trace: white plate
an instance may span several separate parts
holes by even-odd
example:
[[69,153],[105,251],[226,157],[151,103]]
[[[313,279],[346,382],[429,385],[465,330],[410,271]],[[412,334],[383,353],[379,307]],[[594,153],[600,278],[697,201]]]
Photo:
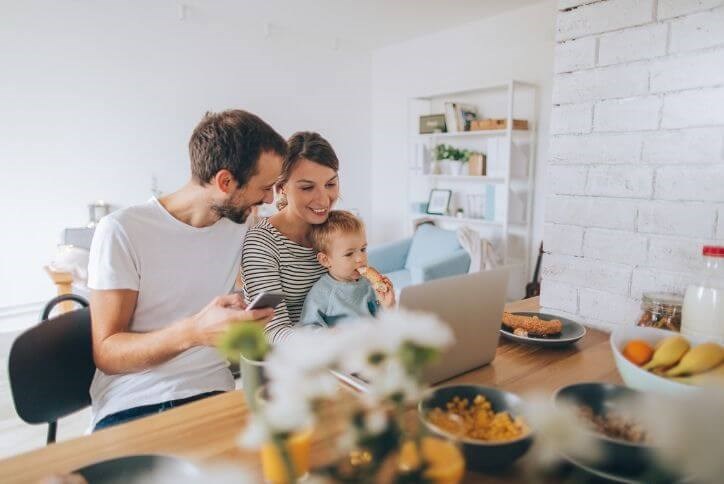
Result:
[[534,344],[549,347],[555,347],[568,345],[574,343],[584,337],[586,333],[586,328],[581,324],[563,317],[548,314],[532,312],[513,312],[514,315],[531,316],[536,316],[543,320],[550,320],[557,319],[561,321],[562,325],[562,332],[558,335],[546,338],[540,338],[515,335],[511,332],[501,327],[500,334],[507,338],[517,342],[528,344]]

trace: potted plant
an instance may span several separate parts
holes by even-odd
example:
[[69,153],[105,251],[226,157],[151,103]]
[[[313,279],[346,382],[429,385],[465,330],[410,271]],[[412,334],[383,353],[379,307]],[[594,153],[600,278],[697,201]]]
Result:
[[451,145],[444,144],[440,144],[435,147],[434,151],[437,162],[443,165],[442,173],[453,175],[461,175],[462,173],[464,164],[467,163],[469,156],[474,153],[465,149],[458,149]]

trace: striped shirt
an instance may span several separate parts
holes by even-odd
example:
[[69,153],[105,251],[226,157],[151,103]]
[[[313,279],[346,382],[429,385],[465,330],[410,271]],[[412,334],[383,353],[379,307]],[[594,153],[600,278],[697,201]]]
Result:
[[277,342],[287,337],[298,322],[307,293],[317,280],[328,271],[317,260],[315,250],[295,243],[281,233],[265,218],[249,229],[243,243],[241,262],[241,273],[244,284],[244,295],[247,303],[262,292],[282,292],[286,298],[276,308],[274,316],[264,329],[270,343]]

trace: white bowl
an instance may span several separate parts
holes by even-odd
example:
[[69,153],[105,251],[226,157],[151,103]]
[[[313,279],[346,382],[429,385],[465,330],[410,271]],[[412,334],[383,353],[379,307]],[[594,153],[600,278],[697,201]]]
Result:
[[[628,360],[622,353],[626,343],[632,340],[642,340],[647,342],[653,347],[664,338],[679,334],[674,332],[661,329],[635,326],[625,326],[616,328],[611,334],[610,343],[618,371],[626,385],[634,389],[672,395],[680,395],[685,392],[694,392],[699,391],[700,387],[677,382],[652,373],[641,368]],[[689,336],[685,336],[692,346],[704,342],[704,339]]]

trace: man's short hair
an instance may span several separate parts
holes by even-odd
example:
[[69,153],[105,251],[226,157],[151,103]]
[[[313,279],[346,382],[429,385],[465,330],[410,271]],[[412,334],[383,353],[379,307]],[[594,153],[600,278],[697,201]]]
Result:
[[189,142],[189,152],[191,164],[191,172],[193,179],[202,185],[209,183],[220,170],[225,169],[231,172],[239,186],[245,185],[257,172],[257,163],[262,153],[273,152],[284,158],[287,152],[287,145],[284,139],[270,126],[256,115],[242,110],[229,110],[218,113],[207,112],[193,132]]
[[318,252],[325,252],[329,249],[330,243],[335,234],[341,233],[345,234],[354,233],[359,233],[364,231],[364,225],[362,221],[350,212],[342,210],[334,210],[330,212],[327,221],[321,224],[312,225],[310,230],[309,237],[313,248]]

